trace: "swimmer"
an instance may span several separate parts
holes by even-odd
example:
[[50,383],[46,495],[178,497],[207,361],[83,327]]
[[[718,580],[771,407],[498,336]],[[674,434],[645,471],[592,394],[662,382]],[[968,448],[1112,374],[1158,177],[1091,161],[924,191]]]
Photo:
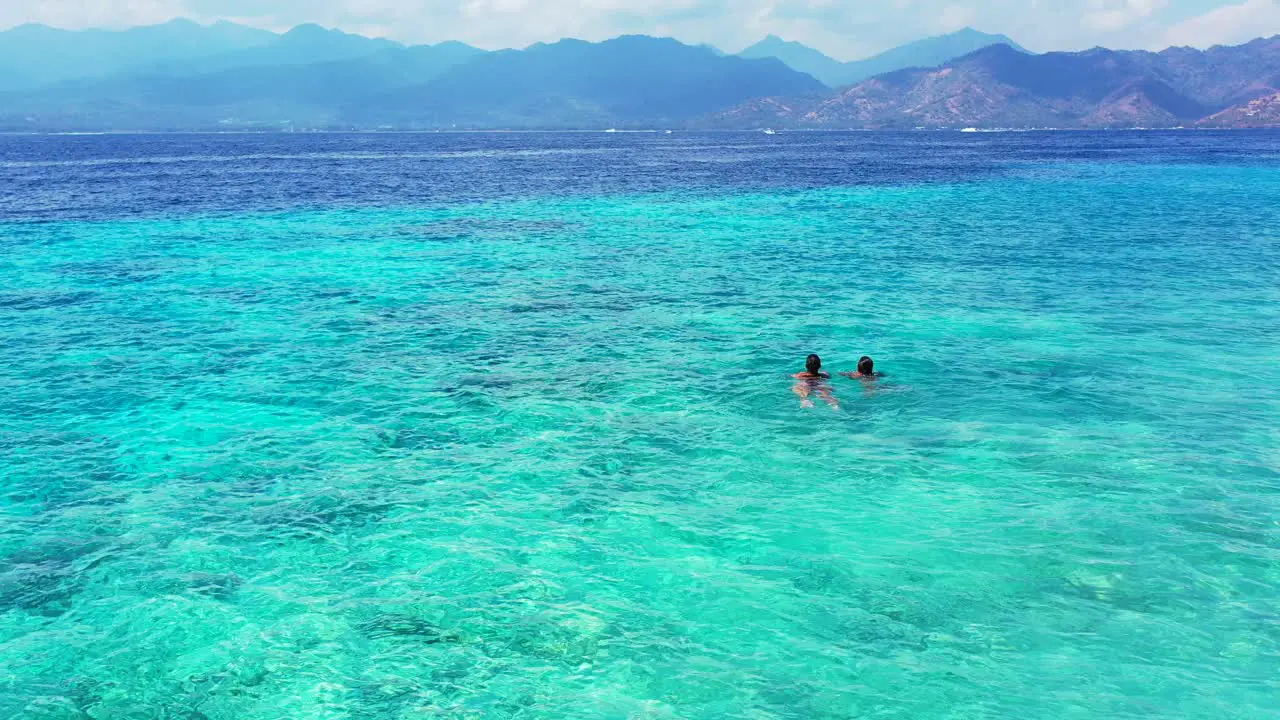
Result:
[[797,381],[792,390],[801,398],[801,406],[806,408],[815,406],[810,396],[815,393],[834,409],[839,410],[839,404],[827,382],[831,376],[821,369],[822,363],[820,357],[815,354],[810,354],[806,360],[806,370],[793,376]]
[[883,377],[883,374],[875,371],[873,359],[867,356],[864,356],[859,360],[856,372],[842,372],[840,374],[851,379],[866,380],[873,380]]

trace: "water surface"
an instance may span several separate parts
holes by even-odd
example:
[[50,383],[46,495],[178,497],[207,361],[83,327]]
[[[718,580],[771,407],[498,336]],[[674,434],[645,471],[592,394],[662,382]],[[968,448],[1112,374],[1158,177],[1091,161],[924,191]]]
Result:
[[[0,137],[0,718],[72,718],[1179,718],[1274,718],[1280,670],[1280,136],[1265,133],[857,134],[751,135],[102,136]],[[876,384],[836,380],[841,409],[801,409],[787,379],[812,351],[841,371],[869,353],[888,376]]]

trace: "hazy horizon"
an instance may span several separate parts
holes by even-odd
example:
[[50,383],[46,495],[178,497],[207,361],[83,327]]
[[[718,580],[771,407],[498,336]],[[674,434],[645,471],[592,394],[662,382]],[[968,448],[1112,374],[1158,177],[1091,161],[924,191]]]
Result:
[[731,6],[724,0],[582,0],[566,3],[559,10],[525,0],[415,1],[371,7],[350,0],[298,0],[278,4],[267,14],[249,0],[152,0],[143,4],[126,0],[82,0],[70,4],[22,3],[0,9],[0,31],[35,23],[67,30],[103,29],[120,30],[184,19],[208,26],[221,20],[280,33],[305,23],[410,44],[433,44],[454,39],[490,51],[564,39],[596,41],[632,34],[671,37],[689,44],[708,44],[734,54],[769,35],[803,43],[839,60],[859,60],[902,44],[971,27],[985,33],[1003,34],[1035,52],[1070,51],[1097,47],[1158,50],[1171,46],[1233,45],[1280,33],[1280,0],[1246,0],[1236,3],[1201,0],[1075,0],[1052,7],[1026,7],[1001,0],[974,2],[913,0],[873,11],[822,0],[752,0]]

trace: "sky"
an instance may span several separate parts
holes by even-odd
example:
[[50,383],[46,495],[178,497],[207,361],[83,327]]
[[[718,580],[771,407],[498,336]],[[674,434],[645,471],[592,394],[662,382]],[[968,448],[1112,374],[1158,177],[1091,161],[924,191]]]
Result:
[[0,0],[0,29],[31,22],[71,29],[154,24],[181,17],[204,23],[227,20],[280,31],[305,22],[411,43],[461,40],[490,50],[570,37],[593,40],[634,33],[675,37],[689,43],[710,43],[733,53],[769,34],[806,43],[842,60],[859,59],[901,43],[970,26],[987,32],[1003,33],[1034,51],[1086,49],[1095,46],[1158,49],[1172,45],[1208,46],[1240,43],[1259,36],[1280,35],[1280,0],[882,0]]

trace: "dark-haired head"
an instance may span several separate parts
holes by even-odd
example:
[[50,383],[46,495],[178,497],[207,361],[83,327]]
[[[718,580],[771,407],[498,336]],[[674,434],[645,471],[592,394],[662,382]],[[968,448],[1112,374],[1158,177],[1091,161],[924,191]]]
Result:
[[859,374],[866,375],[872,375],[874,372],[874,361],[869,356],[864,356],[859,360],[857,368]]
[[806,360],[806,371],[812,374],[816,374],[820,371],[822,364],[820,357],[816,354],[810,354]]

